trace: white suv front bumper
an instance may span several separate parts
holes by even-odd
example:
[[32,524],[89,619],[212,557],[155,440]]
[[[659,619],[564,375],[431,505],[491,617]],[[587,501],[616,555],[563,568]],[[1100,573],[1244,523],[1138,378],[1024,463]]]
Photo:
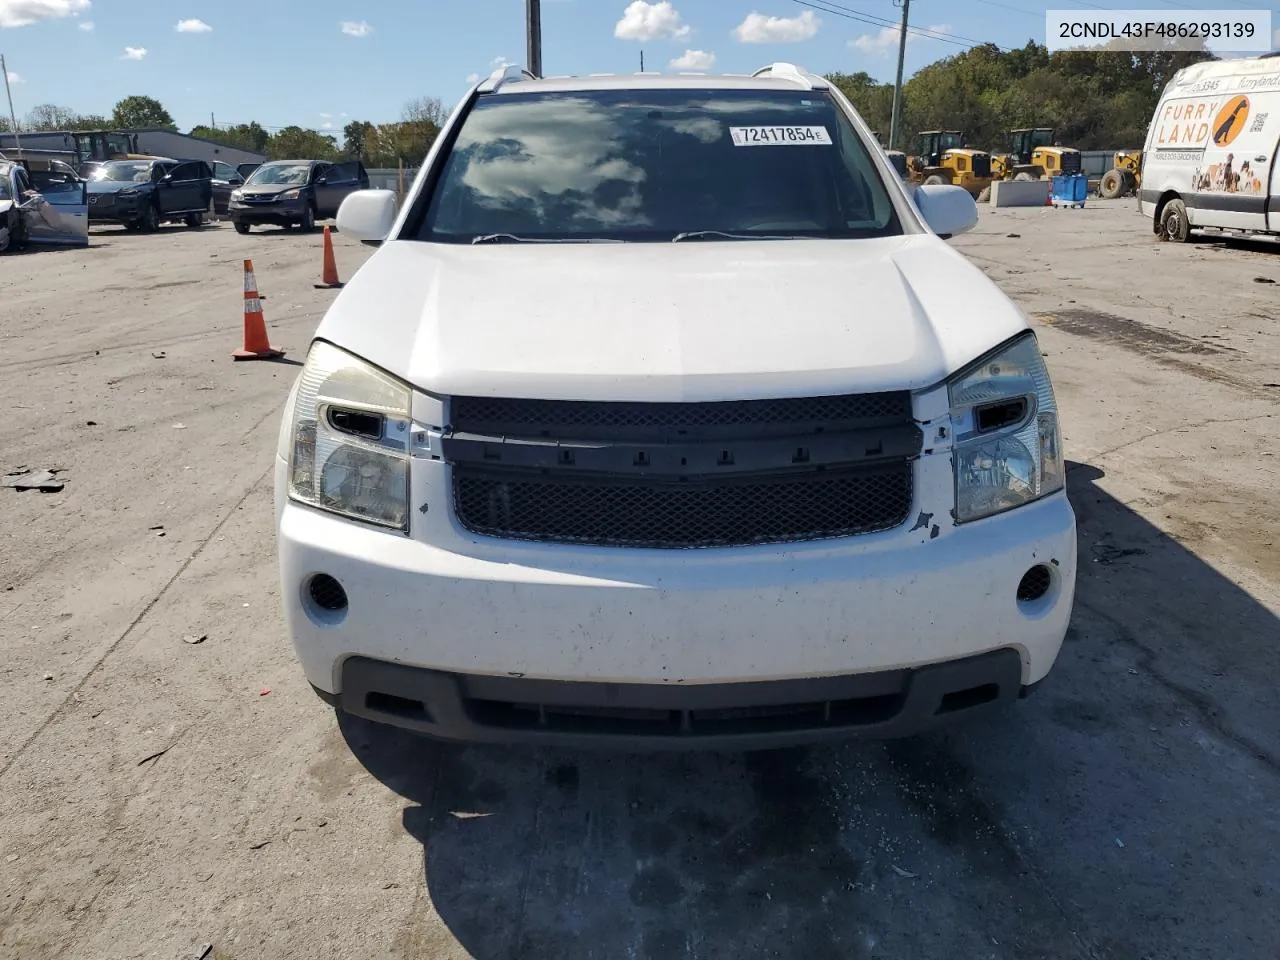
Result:
[[[446,464],[414,465],[412,503],[430,504],[410,537],[347,521],[290,501],[285,497],[286,463],[277,458],[278,547],[287,624],[306,676],[318,692],[352,712],[441,735],[480,739],[593,739],[557,729],[541,706],[526,715],[535,721],[519,730],[486,725],[468,705],[467,696],[574,704],[574,690],[584,691],[583,706],[671,710],[675,726],[690,735],[690,712],[712,702],[728,709],[751,708],[751,696],[772,704],[848,700],[816,678],[862,678],[869,696],[902,687],[903,715],[871,722],[867,729],[896,734],[923,724],[919,703],[907,709],[914,668],[962,661],[956,682],[975,691],[985,685],[973,656],[1001,650],[1017,652],[1017,670],[1005,658],[992,679],[1001,701],[1044,678],[1057,658],[1071,615],[1076,569],[1075,518],[1064,492],[985,520],[956,527],[937,514],[917,529],[779,546],[694,550],[602,548],[526,543],[477,537],[459,528],[444,497]],[[320,609],[310,597],[310,580],[325,573],[342,584],[349,605],[337,613]],[[941,456],[925,470],[917,489],[922,502],[937,502],[948,493]],[[1031,603],[1017,600],[1018,583],[1036,565],[1050,574],[1049,592]],[[816,683],[812,697],[801,697],[795,685],[755,687],[775,680]],[[773,743],[793,728],[784,725],[752,742]],[[452,683],[448,704],[426,702]],[[711,740],[750,740],[747,728]],[[357,695],[344,690],[344,673],[362,686]],[[363,688],[388,675],[385,691]],[[723,691],[751,691],[746,703]],[[604,721],[588,729],[625,731]]]

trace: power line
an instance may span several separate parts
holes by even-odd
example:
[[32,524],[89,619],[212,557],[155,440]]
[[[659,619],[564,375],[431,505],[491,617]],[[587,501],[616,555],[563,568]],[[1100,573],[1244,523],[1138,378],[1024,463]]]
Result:
[[[901,28],[897,22],[837,5],[831,0],[792,0],[800,5],[829,14],[883,28],[891,28],[896,34]],[[907,26],[906,32],[923,38],[936,40],[966,48],[990,45],[1007,52],[1011,49],[987,41],[977,40],[942,31]]]

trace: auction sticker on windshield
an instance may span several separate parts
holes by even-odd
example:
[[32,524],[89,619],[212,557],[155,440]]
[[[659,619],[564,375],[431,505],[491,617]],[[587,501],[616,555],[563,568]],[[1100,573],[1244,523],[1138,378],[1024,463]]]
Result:
[[745,126],[743,127],[729,127],[734,146],[799,145],[832,145],[829,131],[824,126]]

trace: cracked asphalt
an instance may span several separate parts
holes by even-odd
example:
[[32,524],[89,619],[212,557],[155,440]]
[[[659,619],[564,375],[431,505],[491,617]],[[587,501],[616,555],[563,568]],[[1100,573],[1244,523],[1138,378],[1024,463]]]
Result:
[[[1063,408],[1071,497],[1079,518],[1081,569],[1072,631],[1048,684],[1010,711],[920,739],[751,754],[637,756],[440,745],[335,717],[307,688],[282,628],[276,580],[269,471],[283,402],[297,367],[230,362],[241,328],[241,259],[253,257],[273,342],[298,360],[332,293],[318,289],[321,238],[266,230],[241,238],[227,226],[146,236],[95,230],[90,249],[0,257],[0,468],[60,469],[60,493],[0,491],[0,866],[0,959],[133,960],[313,958],[969,958],[1131,960],[1277,960],[1280,956],[1280,470],[1280,245],[1157,244],[1130,201],[1091,202],[1082,210],[994,210],[956,244],[1023,305],[1039,333]],[[369,249],[336,237],[344,280]]]

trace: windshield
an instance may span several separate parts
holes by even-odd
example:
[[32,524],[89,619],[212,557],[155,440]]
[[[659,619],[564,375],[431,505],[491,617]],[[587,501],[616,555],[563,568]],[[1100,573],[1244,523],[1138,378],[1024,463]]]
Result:
[[695,239],[744,239],[772,237],[877,237],[902,233],[882,177],[847,119],[825,93],[813,91],[631,90],[488,95],[479,99],[462,126],[418,230],[418,239],[440,242],[473,242],[478,239],[670,241],[681,234],[696,234]]
[[310,166],[306,164],[266,164],[257,168],[249,178],[246,185],[267,184],[290,185],[305,185],[309,178]]
[[0,201],[12,200],[10,181],[11,174],[8,169],[0,169]]
[[941,134],[939,149],[943,151],[960,148],[963,146],[963,136],[959,133],[952,132]]
[[147,161],[112,161],[104,164],[92,173],[93,179],[120,182],[149,182],[151,178],[151,163]]
[[1053,141],[1053,130],[1036,130],[1031,133],[1031,144],[1032,148],[1043,147],[1052,145]]

